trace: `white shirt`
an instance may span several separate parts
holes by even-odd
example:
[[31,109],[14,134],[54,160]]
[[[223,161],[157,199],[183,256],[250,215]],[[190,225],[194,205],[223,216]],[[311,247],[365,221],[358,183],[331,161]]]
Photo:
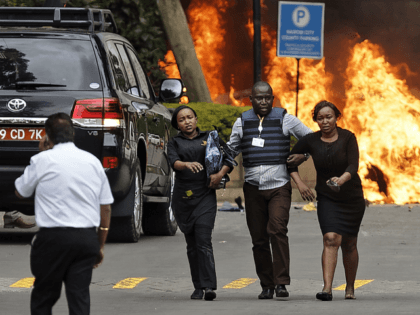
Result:
[[100,223],[100,205],[112,204],[114,200],[111,191],[109,183],[101,163],[95,156],[88,152],[77,148],[72,142],[56,144],[52,149],[41,152],[31,158],[30,165],[26,167],[24,173],[15,182],[16,191],[23,197],[29,197],[35,192],[35,219],[38,227],[70,227],[81,228],[98,227]]
[[[266,190],[281,187],[288,183],[290,180],[290,176],[286,164],[280,164],[276,165],[262,165],[251,167],[244,167],[245,171],[245,182],[259,187],[259,190]],[[287,136],[293,135],[295,138],[299,139],[307,134],[312,133],[312,130],[304,125],[297,117],[286,113],[284,117],[282,126],[283,134]],[[240,152],[241,144],[243,135],[242,124],[240,116],[235,122],[232,128],[230,139],[227,145],[236,157]]]

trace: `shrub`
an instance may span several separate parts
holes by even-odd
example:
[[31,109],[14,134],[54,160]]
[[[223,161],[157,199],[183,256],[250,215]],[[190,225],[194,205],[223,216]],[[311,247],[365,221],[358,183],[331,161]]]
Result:
[[[231,133],[232,127],[237,118],[244,112],[252,108],[251,106],[237,107],[230,105],[199,102],[200,103],[189,103],[188,106],[192,108],[196,111],[198,117],[198,121],[197,126],[202,130],[213,130],[215,126],[219,133],[222,139],[227,142],[229,139]],[[168,108],[177,108],[183,104],[165,103],[164,105]],[[293,136],[291,136],[291,150],[296,143],[297,139]]]
[[[202,130],[212,130],[217,129],[220,136],[224,141],[228,141],[231,133],[232,127],[237,118],[241,115],[241,113],[248,110],[252,108],[251,106],[241,107],[237,107],[230,105],[209,103],[201,102],[196,103],[189,103],[188,106],[192,108],[196,111],[198,118],[198,127]],[[183,104],[165,103],[164,105],[169,108],[177,108]]]

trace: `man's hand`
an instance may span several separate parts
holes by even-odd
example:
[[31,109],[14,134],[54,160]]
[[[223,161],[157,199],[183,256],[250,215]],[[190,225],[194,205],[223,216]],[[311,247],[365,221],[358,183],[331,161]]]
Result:
[[293,154],[289,156],[287,160],[287,164],[289,168],[297,167],[305,161],[305,157],[304,154]]
[[53,147],[52,143],[48,140],[48,136],[46,135],[43,136],[39,143],[39,150],[41,151],[45,151],[51,149]]
[[301,183],[297,184],[297,187],[301,195],[304,200],[310,202],[308,201],[313,201],[315,198],[315,196],[311,189],[305,184],[303,182],[299,182]]
[[24,197],[20,195],[18,191],[15,189],[15,195],[20,199],[24,199]]
[[104,255],[103,248],[101,248],[96,258],[95,264],[94,264],[93,268],[97,268],[102,262],[104,258]]

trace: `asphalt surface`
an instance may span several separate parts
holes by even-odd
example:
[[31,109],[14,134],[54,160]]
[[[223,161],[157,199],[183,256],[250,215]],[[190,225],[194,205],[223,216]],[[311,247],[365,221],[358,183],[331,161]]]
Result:
[[[174,237],[154,237],[144,236],[137,244],[107,243],[105,250],[105,261],[94,273],[91,288],[91,314],[280,314],[418,314],[420,309],[419,250],[420,241],[418,234],[420,219],[420,205],[378,205],[367,208],[359,236],[359,246],[360,262],[357,278],[363,285],[355,290],[357,300],[344,300],[344,291],[334,290],[332,303],[315,300],[315,294],[322,289],[322,278],[320,258],[322,249],[322,238],[315,211],[304,211],[301,204],[293,204],[291,211],[291,218],[289,226],[289,238],[291,250],[291,272],[292,282],[288,289],[291,297],[268,300],[258,300],[257,296],[261,290],[254,269],[250,240],[243,213],[219,211],[213,236],[213,242],[218,280],[217,298],[213,301],[196,301],[189,299],[193,289],[190,278],[183,235],[178,231]],[[15,288],[10,286],[24,278],[32,277],[29,266],[30,241],[36,228],[30,230],[6,229],[0,228],[0,315],[29,314],[30,288]],[[340,252],[334,283],[334,289],[346,283]],[[53,310],[53,314],[68,314],[64,288],[61,297]],[[241,278],[242,288],[222,288]]]

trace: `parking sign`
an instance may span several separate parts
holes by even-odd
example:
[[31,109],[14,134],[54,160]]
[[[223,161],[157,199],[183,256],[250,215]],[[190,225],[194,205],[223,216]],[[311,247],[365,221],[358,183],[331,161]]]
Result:
[[325,3],[319,3],[295,2],[283,1],[279,1],[279,14],[277,38],[277,56],[282,57],[307,58],[314,59],[323,59],[324,30],[324,13]]

